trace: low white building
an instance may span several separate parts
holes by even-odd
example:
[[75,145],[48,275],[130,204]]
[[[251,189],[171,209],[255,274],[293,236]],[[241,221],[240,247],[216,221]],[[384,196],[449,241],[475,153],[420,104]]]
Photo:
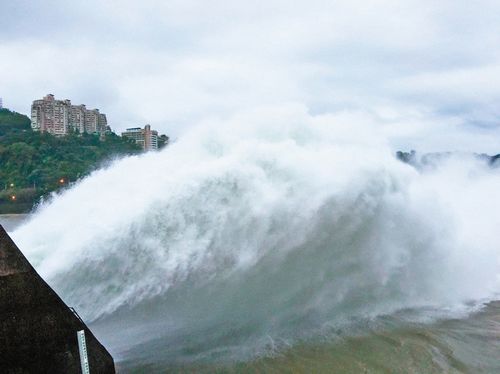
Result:
[[151,130],[151,126],[148,124],[143,129],[139,127],[133,128],[129,128],[124,132],[122,132],[122,136],[133,140],[145,150],[145,151],[156,150],[158,149],[158,132],[155,130]]

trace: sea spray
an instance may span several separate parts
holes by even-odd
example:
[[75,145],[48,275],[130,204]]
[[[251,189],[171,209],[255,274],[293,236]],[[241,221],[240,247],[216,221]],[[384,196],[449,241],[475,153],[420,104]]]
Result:
[[96,172],[42,207],[29,222],[12,235],[40,273],[87,320],[96,322],[114,350],[126,357],[147,360],[158,357],[168,361],[197,360],[246,359],[278,350],[299,340],[312,339],[330,329],[343,328],[357,321],[408,309],[461,310],[465,304],[492,299],[499,291],[499,243],[496,230],[500,225],[500,171],[489,168],[472,157],[450,157],[434,169],[422,172],[398,161],[375,128],[353,118],[308,115],[301,112],[260,113],[194,128],[165,151],[119,160],[106,169]]

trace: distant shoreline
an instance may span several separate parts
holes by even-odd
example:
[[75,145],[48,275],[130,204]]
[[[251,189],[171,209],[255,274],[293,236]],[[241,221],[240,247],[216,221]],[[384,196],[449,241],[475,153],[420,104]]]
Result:
[[28,220],[31,214],[0,214],[0,225],[2,225],[5,229],[5,230],[9,232],[13,231],[18,227]]
[[0,214],[0,220],[4,219],[7,220],[21,220],[31,215],[31,213],[3,213],[5,214]]

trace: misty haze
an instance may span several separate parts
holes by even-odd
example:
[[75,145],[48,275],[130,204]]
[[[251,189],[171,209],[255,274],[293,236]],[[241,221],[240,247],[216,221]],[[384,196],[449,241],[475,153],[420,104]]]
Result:
[[337,1],[200,2],[196,1],[0,1],[2,38],[0,45],[0,256],[0,371],[7,373],[163,373],[167,372],[236,373],[500,373],[500,65],[500,4],[485,0],[472,4],[448,1]]

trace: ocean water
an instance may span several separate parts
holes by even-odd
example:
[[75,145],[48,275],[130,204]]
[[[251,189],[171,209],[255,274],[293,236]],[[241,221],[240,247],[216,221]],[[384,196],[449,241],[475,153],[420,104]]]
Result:
[[121,372],[207,371],[236,372],[497,372],[499,367],[499,338],[500,248],[497,231],[500,226],[500,171],[466,155],[452,156],[423,171],[397,161],[387,142],[374,129],[325,116],[273,114],[196,127],[164,151],[119,160],[40,206],[35,214],[12,232],[13,238],[46,281],[81,315],[113,355]]

